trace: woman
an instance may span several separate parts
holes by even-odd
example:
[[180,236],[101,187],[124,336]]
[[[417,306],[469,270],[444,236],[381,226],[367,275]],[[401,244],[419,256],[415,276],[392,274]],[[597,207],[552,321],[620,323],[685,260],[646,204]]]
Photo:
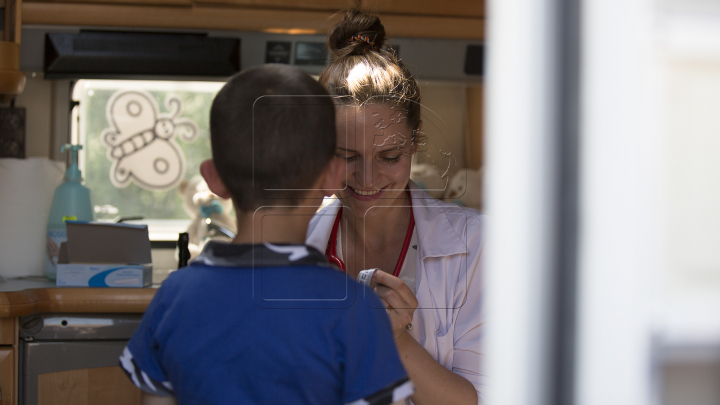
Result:
[[337,99],[338,157],[346,160],[348,169],[343,189],[336,193],[338,200],[321,210],[309,223],[307,243],[327,253],[329,259],[354,278],[362,269],[379,268],[371,280],[389,315],[400,357],[416,387],[413,404],[478,404],[480,391],[481,281],[479,263],[482,246],[482,217],[478,211],[463,208],[431,198],[409,180],[412,157],[421,143],[420,94],[417,83],[405,66],[393,53],[383,49],[385,31],[378,17],[365,14],[356,5],[328,35],[328,44],[333,56],[332,62],[321,74],[320,81]]

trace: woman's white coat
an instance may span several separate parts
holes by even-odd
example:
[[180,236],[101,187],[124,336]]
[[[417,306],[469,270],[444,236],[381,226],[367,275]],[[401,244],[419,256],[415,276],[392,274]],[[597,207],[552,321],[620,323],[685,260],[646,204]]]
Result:
[[[418,239],[415,290],[418,306],[414,314],[411,334],[440,364],[473,383],[480,399],[481,371],[481,344],[484,315],[482,306],[483,296],[481,257],[484,243],[483,226],[484,216],[478,211],[434,199],[410,181],[409,185],[412,199],[412,205]],[[306,243],[325,253],[335,217],[341,206],[341,200],[336,200],[316,214],[309,223]],[[410,248],[408,255],[416,250]]]

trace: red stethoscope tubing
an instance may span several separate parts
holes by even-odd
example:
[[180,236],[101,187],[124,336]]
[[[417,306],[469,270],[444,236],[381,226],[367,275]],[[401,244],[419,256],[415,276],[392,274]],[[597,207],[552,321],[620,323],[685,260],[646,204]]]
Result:
[[[326,256],[329,262],[336,265],[338,267],[344,272],[346,272],[346,268],[342,260],[337,255],[337,235],[342,214],[342,208],[340,208],[333,225],[326,251]],[[393,275],[397,278],[401,270],[411,241],[415,223],[412,208],[412,202],[410,198],[411,204],[410,220],[401,252],[400,256],[394,270]]]

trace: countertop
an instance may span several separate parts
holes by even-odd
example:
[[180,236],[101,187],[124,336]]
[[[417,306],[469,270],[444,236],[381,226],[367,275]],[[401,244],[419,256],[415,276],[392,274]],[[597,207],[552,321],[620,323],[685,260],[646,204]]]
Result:
[[161,282],[168,276],[168,270],[153,270],[153,286],[144,288],[79,288],[57,287],[55,282],[43,277],[30,277],[5,280],[0,283],[0,318],[30,315],[36,313],[143,313],[149,304]]

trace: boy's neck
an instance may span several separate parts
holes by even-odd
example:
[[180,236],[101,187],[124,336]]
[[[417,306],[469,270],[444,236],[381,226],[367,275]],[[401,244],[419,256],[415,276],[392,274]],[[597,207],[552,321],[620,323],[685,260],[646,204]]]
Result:
[[309,221],[316,211],[317,207],[307,206],[309,207],[295,207],[291,208],[277,207],[260,208],[250,212],[239,212],[237,216],[237,227],[238,231],[232,243],[237,244],[259,244],[263,243],[292,244],[304,244]]

